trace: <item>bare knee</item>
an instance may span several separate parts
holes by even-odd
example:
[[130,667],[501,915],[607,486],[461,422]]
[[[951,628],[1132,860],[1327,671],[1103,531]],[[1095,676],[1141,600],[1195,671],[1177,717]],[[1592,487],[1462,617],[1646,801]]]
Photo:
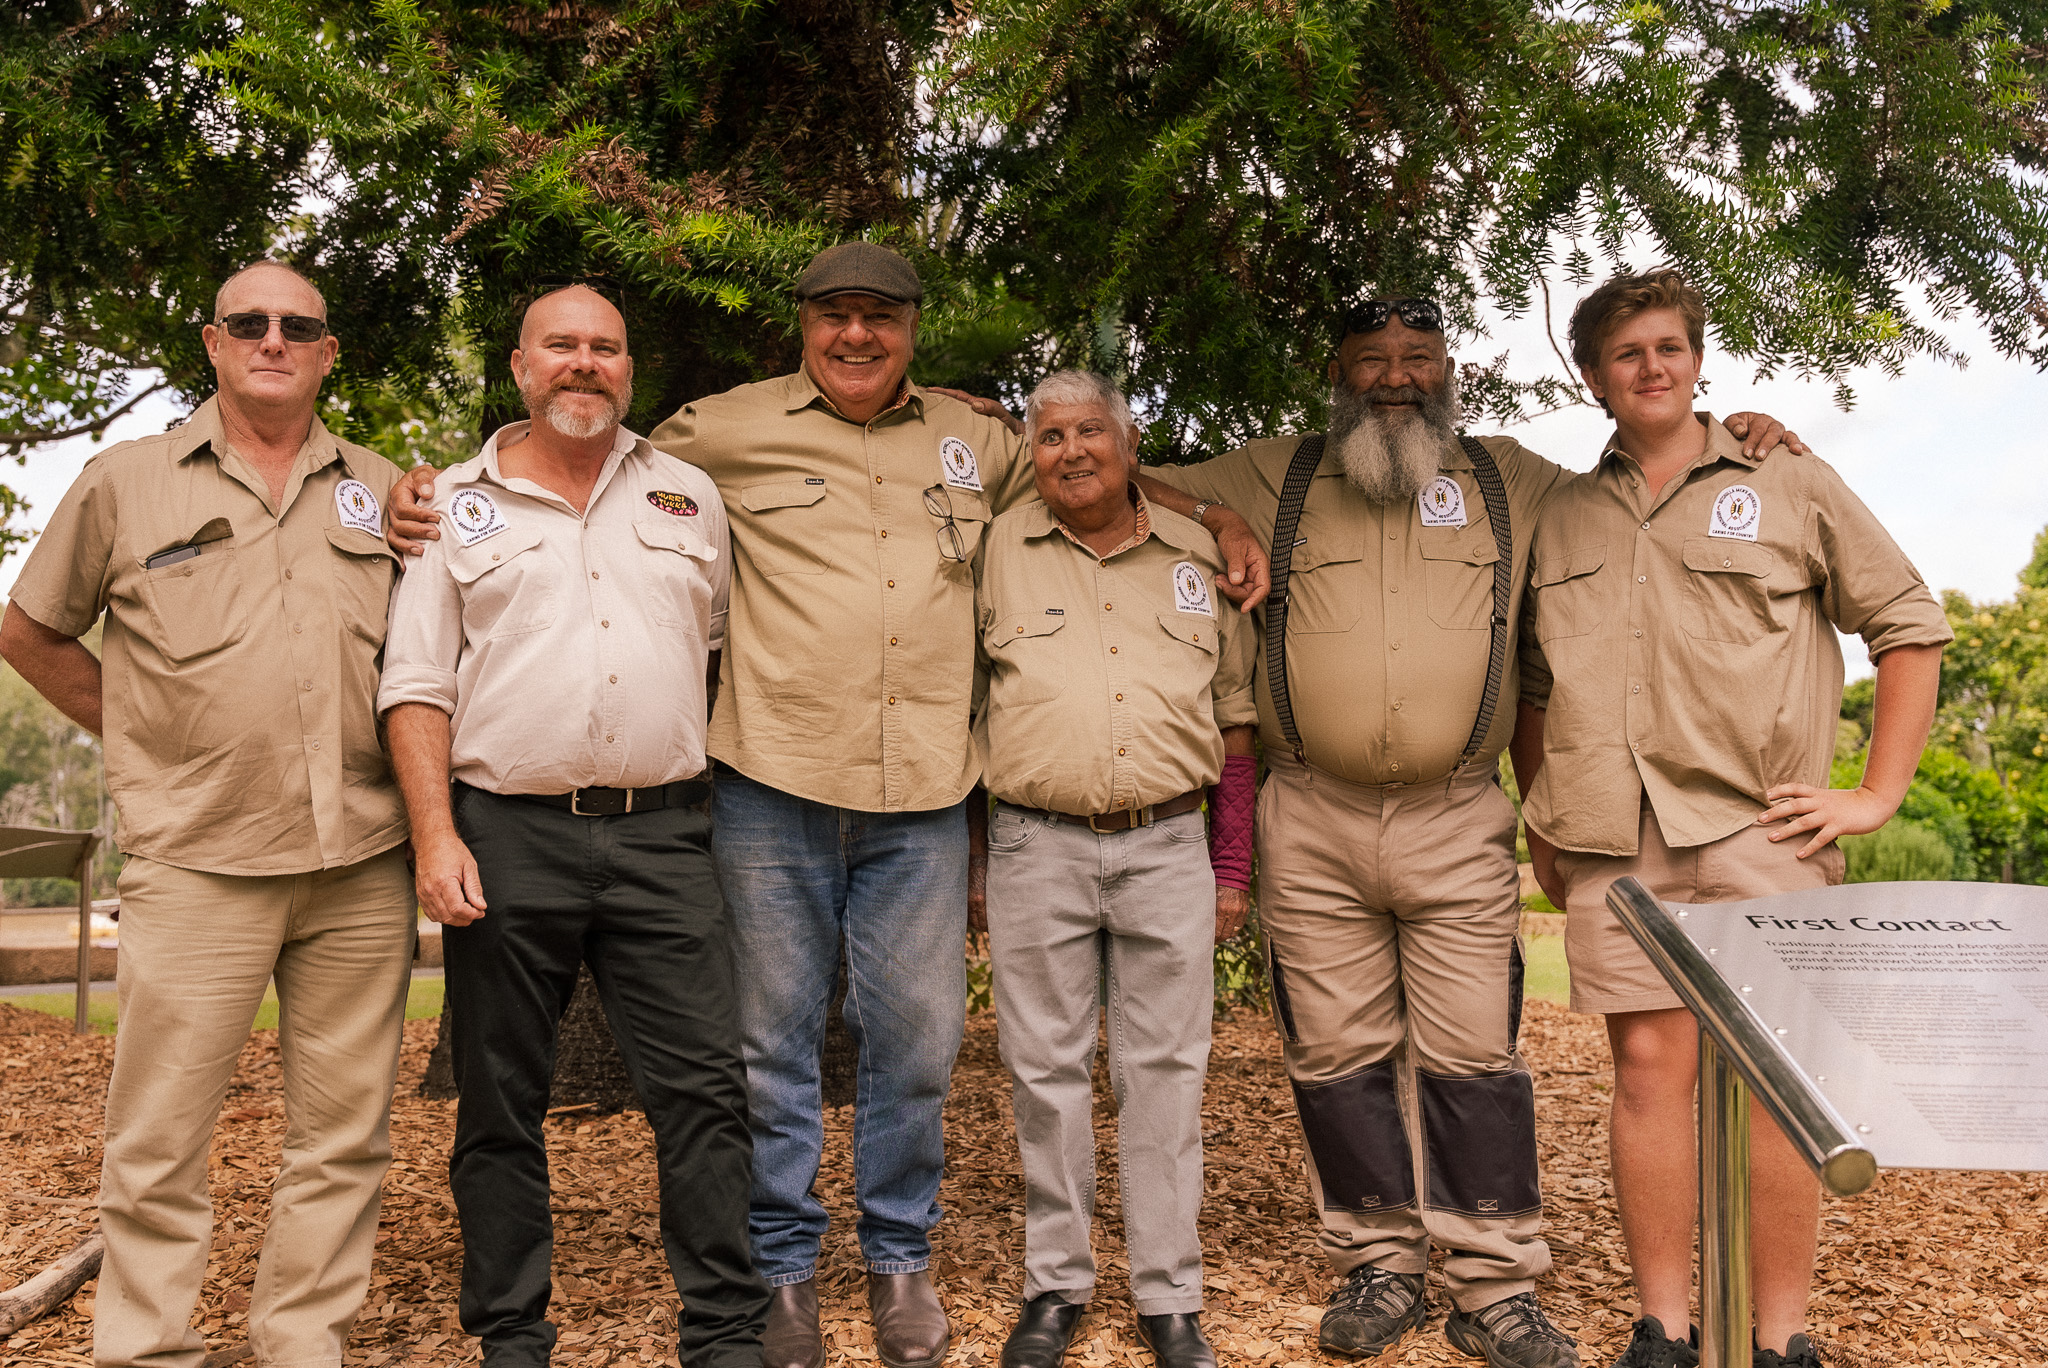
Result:
[[1617,1101],[1647,1105],[1689,1103],[1694,1091],[1698,1064],[1698,1029],[1689,1012],[1680,1009],[1609,1015],[1607,1021],[1611,1052],[1615,1063]]

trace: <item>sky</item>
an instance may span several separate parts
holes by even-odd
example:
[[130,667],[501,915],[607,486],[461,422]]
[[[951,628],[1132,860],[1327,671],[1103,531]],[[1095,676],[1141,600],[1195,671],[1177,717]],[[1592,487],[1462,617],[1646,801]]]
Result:
[[[1846,414],[1833,404],[1832,385],[1783,377],[1759,383],[1746,363],[1714,351],[1711,329],[1702,373],[1711,384],[1704,406],[1719,414],[1752,408],[1780,418],[1838,470],[1900,543],[1933,589],[1955,588],[1978,600],[2010,598],[2035,536],[2048,521],[2048,378],[1996,353],[1983,331],[1961,323],[1945,331],[1972,363],[1965,369],[1923,358],[1912,360],[1896,381],[1869,367],[1850,376],[1857,406]],[[27,497],[27,524],[37,528],[98,446],[82,437],[31,452],[21,468],[0,461],[0,480]],[[1596,407],[1556,412],[1505,430],[1531,448],[1571,469],[1589,468],[1612,428]],[[1539,316],[1512,321],[1495,314],[1487,319],[1490,335],[1463,347],[1469,360],[1487,361],[1506,349],[1514,374],[1558,369]],[[159,394],[109,428],[108,442],[160,432],[183,408]],[[1860,643],[1846,639],[1843,650],[1851,679],[1869,672]],[[0,594],[10,589],[25,552],[17,552],[0,562]]]

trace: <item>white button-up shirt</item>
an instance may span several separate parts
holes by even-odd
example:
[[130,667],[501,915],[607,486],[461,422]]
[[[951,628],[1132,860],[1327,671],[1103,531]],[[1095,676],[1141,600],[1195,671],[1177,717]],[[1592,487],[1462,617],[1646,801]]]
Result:
[[585,786],[646,787],[694,776],[705,768],[707,655],[723,647],[730,574],[728,520],[714,484],[705,473],[622,428],[580,516],[566,500],[532,481],[502,475],[497,453],[527,435],[523,422],[498,431],[475,457],[445,472],[436,483],[441,534],[410,567],[393,598],[378,705],[380,714],[402,703],[429,703],[452,716],[451,774],[458,780],[497,793],[559,794]]

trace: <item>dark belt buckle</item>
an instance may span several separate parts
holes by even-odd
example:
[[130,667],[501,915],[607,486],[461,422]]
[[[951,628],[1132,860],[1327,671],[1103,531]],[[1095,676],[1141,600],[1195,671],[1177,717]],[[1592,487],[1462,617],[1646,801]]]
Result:
[[1097,825],[1098,820],[1103,814],[1091,814],[1087,819],[1088,828],[1097,834],[1113,834],[1149,824],[1146,809],[1139,808],[1128,814],[1113,814],[1122,821],[1122,825],[1105,828]]
[[571,811],[573,815],[586,816],[600,816],[618,815],[632,812],[635,790],[629,789],[623,790],[624,796],[623,806],[615,807],[601,805],[599,810],[585,810],[581,804],[582,796],[591,790],[578,789],[571,792]]

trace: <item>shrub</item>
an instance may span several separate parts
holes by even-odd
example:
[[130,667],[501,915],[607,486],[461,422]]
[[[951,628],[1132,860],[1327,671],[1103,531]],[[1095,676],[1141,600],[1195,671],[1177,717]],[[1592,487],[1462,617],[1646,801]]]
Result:
[[1894,819],[1876,832],[1840,838],[1847,860],[1847,882],[1946,880],[1954,873],[1955,854],[1936,832],[1913,821]]

